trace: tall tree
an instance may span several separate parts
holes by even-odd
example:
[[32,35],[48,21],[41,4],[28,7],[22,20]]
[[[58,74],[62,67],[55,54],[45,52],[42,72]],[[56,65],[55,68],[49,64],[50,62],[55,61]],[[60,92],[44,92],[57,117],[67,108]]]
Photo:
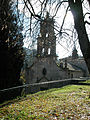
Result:
[[72,0],[68,0],[71,10],[72,13],[74,17],[75,28],[77,32],[79,40],[80,47],[84,58],[86,62],[89,72],[90,72],[90,44],[86,29],[84,19],[83,13],[82,4],[81,0],[74,0],[76,1]]
[[19,22],[18,20],[16,11],[14,11],[13,7],[14,5],[12,1],[10,0],[4,1],[6,0],[0,0],[0,60],[1,58],[0,67],[1,71],[0,76],[0,89],[3,89],[15,86],[20,85],[20,81],[19,80],[20,76],[20,72],[23,65],[23,61],[24,57],[23,52],[23,39],[22,30],[22,26]]

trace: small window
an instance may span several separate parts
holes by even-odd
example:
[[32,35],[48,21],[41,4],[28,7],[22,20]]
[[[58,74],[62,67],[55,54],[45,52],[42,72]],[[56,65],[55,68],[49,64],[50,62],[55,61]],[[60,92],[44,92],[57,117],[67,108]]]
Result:
[[43,68],[42,73],[44,75],[46,75],[47,71],[46,68]]
[[71,74],[71,78],[73,78],[73,74]]

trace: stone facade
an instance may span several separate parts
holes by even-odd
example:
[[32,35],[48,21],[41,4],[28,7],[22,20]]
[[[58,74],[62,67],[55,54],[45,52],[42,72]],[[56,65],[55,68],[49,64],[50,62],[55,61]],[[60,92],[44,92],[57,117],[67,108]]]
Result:
[[40,58],[42,57],[36,59],[35,63],[26,70],[28,71],[26,77],[27,75],[27,82],[33,84],[31,83],[36,83],[49,81],[58,80],[62,79],[67,78],[67,72],[61,68],[57,66],[58,65],[54,62],[56,61],[51,58],[53,57],[48,56],[50,57],[44,57]]

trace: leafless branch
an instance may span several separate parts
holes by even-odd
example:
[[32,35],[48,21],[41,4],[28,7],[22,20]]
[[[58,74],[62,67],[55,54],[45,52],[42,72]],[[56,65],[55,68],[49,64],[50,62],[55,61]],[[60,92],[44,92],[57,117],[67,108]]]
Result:
[[86,21],[85,20],[85,24],[86,24],[90,25],[90,22]]
[[64,3],[69,1],[65,0],[63,1],[62,1],[56,5],[55,9],[55,13],[53,17],[55,17],[59,9],[63,2]]
[[64,17],[60,30],[60,34],[62,34],[62,30],[65,20],[69,7],[69,5],[66,10],[66,12],[64,16]]

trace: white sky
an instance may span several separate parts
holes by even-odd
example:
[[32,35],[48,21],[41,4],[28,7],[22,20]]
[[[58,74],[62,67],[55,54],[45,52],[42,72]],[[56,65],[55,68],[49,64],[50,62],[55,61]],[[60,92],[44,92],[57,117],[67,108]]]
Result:
[[[68,39],[70,38],[66,36],[66,38],[63,37],[62,40],[59,36],[58,40],[59,38],[59,43],[57,43],[56,50],[56,54],[58,54],[59,58],[63,58],[71,55],[72,53],[73,48],[74,44],[73,46],[73,40],[74,42],[76,38],[73,37],[72,40]],[[59,26],[59,30],[62,23],[63,18],[65,13],[65,10],[66,6],[65,5],[63,6],[58,10],[57,15],[55,19],[55,20]],[[73,29],[74,27],[73,17],[71,12],[69,11],[66,18],[64,26],[65,29],[71,29],[69,28]],[[23,41],[25,41],[24,44],[25,48],[26,47],[30,46],[28,45],[31,44],[30,38],[27,38]],[[47,9],[50,10],[50,13],[53,14],[55,13],[55,6],[54,4],[52,8],[51,8],[47,6]],[[78,48],[78,54],[81,55],[82,55],[80,49],[78,42],[78,39],[75,43],[76,45],[77,50]],[[39,5],[40,4],[36,4],[36,7],[35,5],[34,9],[37,14],[39,10],[40,12]],[[23,4],[19,4],[19,8],[22,13]],[[28,17],[29,17],[29,15],[28,10],[25,15]],[[35,1],[35,0],[33,2],[34,5]],[[87,12],[85,8],[84,8],[86,12]],[[27,25],[27,24],[28,23],[24,24]],[[90,27],[88,28],[89,30],[90,28]]]

